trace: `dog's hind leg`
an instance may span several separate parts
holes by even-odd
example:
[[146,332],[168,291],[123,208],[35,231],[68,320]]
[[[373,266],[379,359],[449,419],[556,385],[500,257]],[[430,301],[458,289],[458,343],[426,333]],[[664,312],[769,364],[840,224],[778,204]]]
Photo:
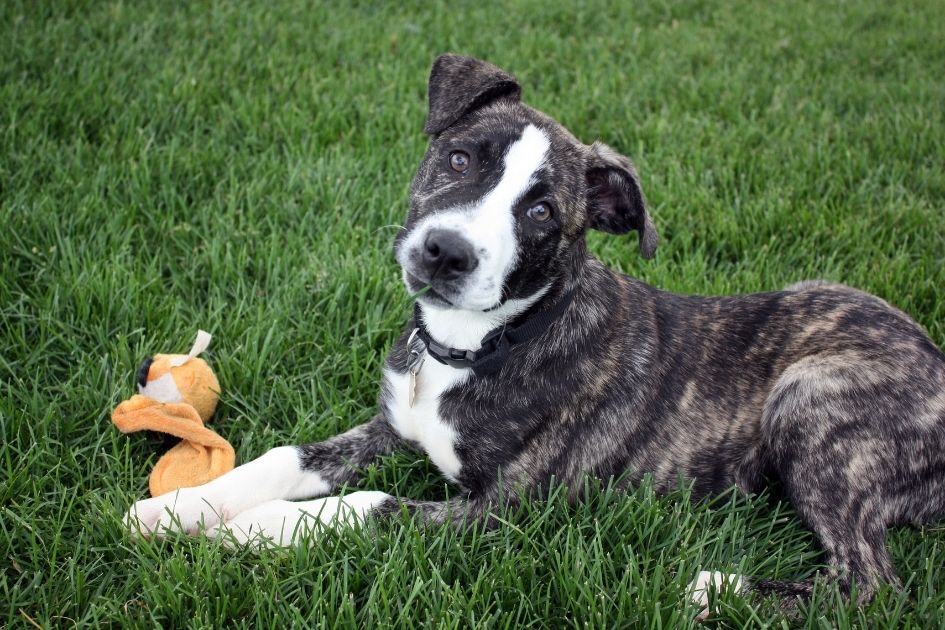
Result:
[[[816,534],[827,557],[827,572],[819,577],[823,582],[836,582],[847,597],[855,589],[857,601],[862,603],[870,600],[883,582],[898,589],[899,583],[885,544],[886,525],[874,519],[862,523],[843,515],[826,513],[823,505],[795,505],[801,517]],[[705,607],[708,602],[707,588],[710,582],[717,590],[725,583],[741,594],[773,595],[780,599],[782,608],[792,609],[800,599],[808,599],[814,590],[815,579],[793,581],[771,580],[748,576],[729,575],[702,571],[689,587],[694,602]]]
[[[790,366],[779,379],[766,401],[761,423],[761,433],[770,470],[780,479],[785,493],[803,521],[814,531],[825,553],[828,567],[824,579],[837,582],[847,594],[855,589],[858,602],[867,602],[881,585],[900,586],[886,547],[886,529],[891,524],[928,517],[941,509],[941,497],[931,505],[927,502],[942,483],[942,421],[923,424],[914,418],[927,402],[919,380],[904,367],[876,354],[833,353],[807,357]],[[746,582],[749,591],[780,594],[787,604],[797,596],[809,596],[813,581],[789,583],[749,578]]]
[[[884,583],[894,588],[900,588],[900,582],[893,567],[886,545],[886,524],[876,517],[860,521],[850,515],[824,513],[823,505],[808,505],[798,506],[799,514],[816,534],[827,557],[827,572],[820,577],[826,582],[836,582],[845,595],[850,596],[855,590],[857,602],[864,603],[870,600],[880,586]],[[775,595],[781,598],[783,607],[792,607],[799,598],[808,598],[813,591],[814,579],[793,582],[747,578],[745,590],[763,595]]]
[[[921,472],[907,468],[917,457],[941,464],[940,437],[928,443],[901,414],[910,412],[909,385],[899,387],[891,367],[850,355],[832,354],[807,357],[787,368],[773,388],[765,404],[759,429],[767,472],[780,480],[784,493],[804,523],[814,532],[826,556],[827,571],[817,577],[826,583],[837,583],[848,596],[855,590],[858,602],[868,601],[883,583],[898,587],[899,583],[885,544],[887,525],[916,517],[930,492],[923,490],[923,482],[941,483],[932,466],[924,482]],[[779,596],[783,607],[790,608],[810,596],[816,580],[780,581],[741,576],[727,576],[727,582],[737,586],[739,592]],[[704,581],[713,574],[702,573],[694,584]],[[705,605],[704,592],[693,599]]]

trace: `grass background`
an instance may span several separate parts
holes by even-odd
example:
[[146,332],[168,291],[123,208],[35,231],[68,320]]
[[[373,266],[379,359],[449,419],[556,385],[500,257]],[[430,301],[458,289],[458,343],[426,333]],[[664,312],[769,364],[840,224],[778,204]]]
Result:
[[[689,505],[683,496],[655,497],[645,485],[629,497],[600,490],[588,504],[568,509],[557,494],[505,516],[508,524],[492,532],[421,529],[405,522],[370,530],[327,535],[303,549],[260,555],[228,551],[198,537],[131,544],[120,527],[120,514],[146,491],[146,476],[163,444],[157,436],[122,436],[109,424],[109,409],[133,392],[132,374],[142,358],[154,352],[185,351],[199,326],[216,335],[209,355],[225,390],[214,424],[245,462],[275,445],[324,438],[372,417],[382,357],[410,309],[390,250],[395,225],[406,215],[406,188],[424,149],[425,80],[434,55],[449,50],[485,57],[520,77],[527,102],[552,114],[583,140],[603,139],[636,160],[663,241],[655,261],[639,260],[633,240],[592,235],[591,248],[609,264],[670,290],[707,294],[774,289],[803,278],[828,277],[872,291],[915,315],[941,347],[945,338],[945,4],[941,0],[836,2],[658,1],[397,2],[42,2],[6,0],[0,7],[0,620],[15,626],[425,626],[571,626],[673,628],[694,625],[682,589],[700,567],[790,579],[809,576],[820,562],[815,545],[789,509],[768,499],[721,498],[712,504]],[[892,557],[909,587],[857,610],[827,589],[796,617],[784,618],[770,606],[727,597],[709,625],[926,627],[945,624],[945,527],[897,530],[891,537]],[[417,497],[441,498],[450,492],[426,461],[397,455],[370,469],[362,486]]]

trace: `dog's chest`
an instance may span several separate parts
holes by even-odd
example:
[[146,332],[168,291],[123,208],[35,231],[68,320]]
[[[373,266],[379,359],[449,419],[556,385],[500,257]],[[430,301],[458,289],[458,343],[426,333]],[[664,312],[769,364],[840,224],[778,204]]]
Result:
[[400,373],[385,368],[386,390],[388,394],[386,404],[390,422],[401,437],[419,443],[431,460],[447,478],[456,481],[462,466],[455,449],[458,432],[440,416],[440,400],[443,392],[464,381],[469,376],[469,370],[462,370],[443,365],[428,357],[418,375],[413,404],[410,404],[410,378],[408,373]]

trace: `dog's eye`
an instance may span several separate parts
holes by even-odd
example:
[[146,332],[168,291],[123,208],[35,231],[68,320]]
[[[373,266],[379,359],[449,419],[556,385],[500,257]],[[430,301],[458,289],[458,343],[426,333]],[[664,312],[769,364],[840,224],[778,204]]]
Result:
[[528,209],[526,215],[533,220],[542,223],[548,221],[551,217],[551,209],[549,205],[545,203],[540,203]]
[[454,151],[450,153],[449,162],[451,169],[458,173],[464,173],[468,170],[470,159],[468,153],[461,151]]

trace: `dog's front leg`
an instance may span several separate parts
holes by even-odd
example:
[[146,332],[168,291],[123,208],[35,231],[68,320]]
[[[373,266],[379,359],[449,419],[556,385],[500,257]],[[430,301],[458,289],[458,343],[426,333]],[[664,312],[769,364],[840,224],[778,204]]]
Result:
[[379,491],[357,491],[338,497],[328,497],[305,502],[273,501],[261,504],[209,529],[207,535],[222,536],[226,542],[235,544],[290,546],[297,543],[306,535],[316,535],[327,528],[359,527],[369,519],[387,518],[405,511],[423,523],[437,523],[448,522],[454,524],[469,523],[482,517],[488,505],[485,501],[473,499],[460,499],[448,501],[416,501],[398,498]]
[[125,523],[134,534],[152,535],[172,531],[196,532],[200,526],[210,527],[266,502],[307,498],[327,494],[340,485],[356,478],[358,469],[370,463],[381,455],[391,453],[403,444],[382,415],[373,420],[323,442],[298,447],[290,446],[274,448],[262,456],[202,486],[187,488],[135,503],[128,512]]

